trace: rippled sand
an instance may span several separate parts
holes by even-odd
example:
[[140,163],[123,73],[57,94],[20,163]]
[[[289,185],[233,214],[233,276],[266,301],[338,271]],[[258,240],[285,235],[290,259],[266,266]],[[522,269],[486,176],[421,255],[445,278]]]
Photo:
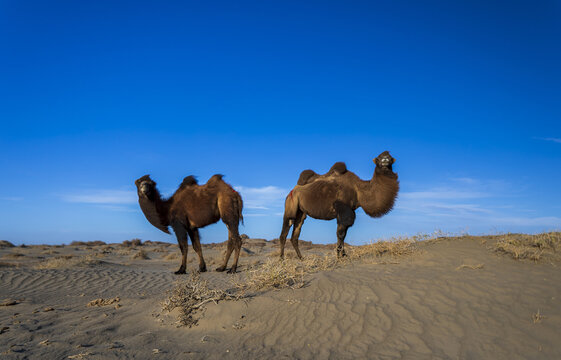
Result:
[[[308,275],[307,285],[298,289],[271,290],[241,301],[228,301],[207,304],[194,327],[176,327],[173,314],[163,314],[161,303],[178,277],[172,273],[179,265],[177,245],[151,244],[137,247],[109,246],[34,246],[23,248],[0,248],[0,304],[0,354],[4,359],[69,358],[99,359],[116,358],[168,358],[223,359],[255,358],[344,359],[359,358],[392,359],[399,358],[422,359],[550,359],[561,358],[561,261],[517,261],[489,250],[493,239],[465,237],[421,243],[414,255],[396,258],[385,258],[374,264],[355,262],[337,269]],[[278,249],[272,242],[249,240],[240,259],[242,278],[249,266],[263,261]],[[229,287],[231,275],[211,271],[200,275],[216,287]],[[203,250],[210,270],[216,268],[220,260],[222,246],[207,246]],[[325,247],[308,247],[303,254],[322,253],[333,257],[333,251]],[[117,299],[107,306],[87,306],[90,301],[100,299]],[[197,270],[196,254],[190,248],[188,271]]]

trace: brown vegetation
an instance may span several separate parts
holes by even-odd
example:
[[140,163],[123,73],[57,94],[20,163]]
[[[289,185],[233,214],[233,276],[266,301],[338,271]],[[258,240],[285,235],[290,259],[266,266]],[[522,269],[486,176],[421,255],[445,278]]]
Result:
[[494,245],[494,250],[499,253],[506,254],[517,260],[530,259],[528,260],[538,261],[544,258],[559,258],[560,256],[558,250],[561,250],[561,232],[551,232],[533,235],[521,234],[510,234],[501,235]]
[[243,205],[241,197],[232,187],[222,180],[222,175],[213,175],[205,185],[199,185],[193,176],[186,177],[180,185],[177,191],[168,199],[163,199],[156,187],[156,183],[150,179],[148,174],[135,181],[139,198],[139,204],[148,221],[153,225],[164,232],[169,233],[168,226],[173,227],[182,255],[181,265],[176,274],[184,274],[186,270],[186,263],[188,248],[187,237],[191,238],[192,245],[199,258],[199,271],[206,272],[206,266],[203,256],[198,229],[222,220],[227,227],[229,232],[228,245],[223,264],[215,270],[222,271],[226,269],[231,253],[235,250],[234,261],[229,272],[236,272],[242,241],[238,231],[239,222],[243,221],[242,210]]
[[179,311],[179,324],[191,327],[196,324],[197,320],[193,317],[194,313],[205,304],[209,302],[217,302],[223,300],[237,300],[241,296],[232,294],[222,290],[210,288],[207,281],[200,278],[199,273],[191,273],[189,278],[177,282],[173,288],[168,293],[168,297],[162,305],[164,311],[170,312],[177,308]]

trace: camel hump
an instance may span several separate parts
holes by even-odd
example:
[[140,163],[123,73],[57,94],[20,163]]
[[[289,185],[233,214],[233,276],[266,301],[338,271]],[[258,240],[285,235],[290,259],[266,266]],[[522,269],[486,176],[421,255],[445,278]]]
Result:
[[347,168],[345,163],[343,162],[336,162],[330,169],[328,173],[329,174],[335,173],[338,174],[343,174],[347,172]]
[[219,183],[223,181],[222,178],[225,176],[221,174],[215,174],[208,180],[207,184],[212,185],[218,184]]
[[181,189],[185,187],[198,184],[198,182],[195,176],[191,175],[190,175],[186,177],[185,177],[179,187]]
[[301,172],[298,180],[297,185],[303,185],[307,184],[312,181],[319,176],[319,175],[312,170],[308,169]]

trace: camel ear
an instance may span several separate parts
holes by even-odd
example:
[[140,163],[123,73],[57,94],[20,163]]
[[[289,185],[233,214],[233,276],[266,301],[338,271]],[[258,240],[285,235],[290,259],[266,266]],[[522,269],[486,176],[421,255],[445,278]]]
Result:
[[374,158],[373,161],[375,164],[376,165],[378,165],[378,159],[376,158]]
[[395,162],[395,158],[392,157],[391,160],[392,158],[392,162],[390,163],[394,164]]

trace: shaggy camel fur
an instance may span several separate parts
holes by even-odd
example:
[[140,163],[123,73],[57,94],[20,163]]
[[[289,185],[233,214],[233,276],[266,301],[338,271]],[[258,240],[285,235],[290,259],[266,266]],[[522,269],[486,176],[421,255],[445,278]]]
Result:
[[233,250],[235,250],[234,262],[228,273],[236,272],[242,241],[238,231],[239,222],[243,220],[242,211],[243,203],[241,197],[232,187],[222,180],[222,175],[213,175],[205,185],[199,185],[193,176],[186,177],[173,195],[167,199],[162,198],[154,182],[148,174],[135,181],[141,209],[149,222],[159,229],[169,234],[168,226],[171,226],[175,233],[182,255],[181,265],[176,274],[186,274],[186,262],[188,249],[187,236],[191,238],[192,245],[199,258],[199,272],[206,272],[206,265],[203,257],[198,229],[214,223],[221,219],[227,227],[229,233],[227,247],[223,265],[215,270],[224,271]]
[[352,172],[347,170],[344,163],[336,163],[329,172],[321,176],[310,170],[306,170],[301,173],[298,184],[286,197],[283,224],[280,239],[280,257],[283,258],[286,239],[291,226],[293,226],[291,242],[299,258],[303,259],[297,243],[303,223],[307,215],[317,219],[328,220],[337,219],[337,257],[345,256],[344,241],[348,228],[353,225],[356,217],[355,210],[360,206],[370,217],[380,217],[388,213],[392,209],[399,190],[399,183],[397,174],[393,172],[392,167],[395,160],[387,150],[373,160],[376,166],[372,179],[368,181],[362,180]]

